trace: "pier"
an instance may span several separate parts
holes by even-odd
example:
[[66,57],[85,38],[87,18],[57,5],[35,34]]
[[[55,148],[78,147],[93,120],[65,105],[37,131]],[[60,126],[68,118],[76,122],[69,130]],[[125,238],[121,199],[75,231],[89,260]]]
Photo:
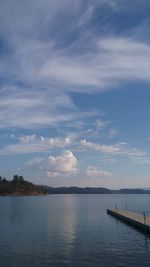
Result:
[[116,210],[108,209],[107,210],[107,214],[111,215],[130,225],[133,227],[137,228],[140,231],[145,232],[149,234],[150,234],[150,217],[146,216],[145,212],[142,213],[144,214],[141,214],[134,212],[126,210],[118,209],[116,207]]

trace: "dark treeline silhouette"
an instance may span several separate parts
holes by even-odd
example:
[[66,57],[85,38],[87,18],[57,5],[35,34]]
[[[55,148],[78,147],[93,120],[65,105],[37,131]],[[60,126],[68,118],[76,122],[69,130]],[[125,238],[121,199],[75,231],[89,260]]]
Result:
[[14,175],[12,180],[9,180],[4,177],[4,179],[1,175],[0,178],[0,185],[13,184],[23,184],[27,182],[25,181],[23,176]]
[[41,186],[35,185],[32,183],[25,180],[23,176],[15,175],[14,175],[12,180],[9,180],[4,177],[1,177],[0,175],[0,195],[38,195],[47,194],[47,190]]

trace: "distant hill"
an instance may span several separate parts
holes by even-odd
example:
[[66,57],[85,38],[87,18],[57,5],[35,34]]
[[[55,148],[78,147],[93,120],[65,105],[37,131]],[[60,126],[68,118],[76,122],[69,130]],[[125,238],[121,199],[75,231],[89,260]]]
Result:
[[83,188],[79,187],[58,187],[56,188],[48,186],[42,186],[47,190],[48,194],[150,194],[150,190],[148,189],[135,189],[137,188],[127,189],[111,190],[106,188],[100,187],[87,187]]
[[23,176],[14,175],[13,179],[11,181],[4,178],[0,177],[0,195],[3,196],[13,196],[30,195],[32,196],[43,195],[47,194],[47,190],[41,186],[35,185],[32,183],[25,180],[24,180]]
[[117,193],[124,194],[150,194],[150,190],[148,189],[141,189],[139,188],[135,189],[137,188],[134,188],[130,189],[123,189],[117,190]]
[[32,183],[25,180],[23,176],[14,175],[12,180],[8,180],[5,178],[0,177],[0,195],[3,196],[8,196],[8,195],[12,196],[31,195],[33,196],[51,194],[150,194],[150,189],[134,188],[129,189],[127,188],[116,190],[112,190],[102,187],[57,187],[53,187],[42,185],[36,185]]
[[55,187],[44,186],[44,187],[50,195],[51,194],[111,194],[113,193],[112,190],[106,188],[100,187],[87,187],[83,188],[79,187],[61,187],[53,188]]

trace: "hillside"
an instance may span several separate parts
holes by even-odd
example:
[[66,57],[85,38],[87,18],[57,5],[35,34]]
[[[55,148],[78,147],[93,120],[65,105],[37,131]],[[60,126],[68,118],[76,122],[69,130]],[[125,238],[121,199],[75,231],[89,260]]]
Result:
[[35,185],[32,183],[25,180],[24,179],[22,176],[14,175],[13,179],[11,181],[4,178],[0,177],[0,195],[3,196],[9,196],[7,195],[14,196],[28,195],[33,196],[43,195],[47,194],[47,190],[41,186]]

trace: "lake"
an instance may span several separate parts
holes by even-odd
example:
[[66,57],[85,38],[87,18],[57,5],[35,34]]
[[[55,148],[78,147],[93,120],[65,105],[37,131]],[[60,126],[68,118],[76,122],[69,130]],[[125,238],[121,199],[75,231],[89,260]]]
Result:
[[132,266],[141,267],[150,266],[150,238],[144,234],[139,232],[131,227],[106,214],[106,208],[114,208],[117,203],[119,208],[123,208],[127,205],[128,209],[140,212],[144,211],[150,216],[150,195],[47,195],[49,196],[29,197],[0,197],[0,267],[59,267],[68,267],[82,266],[91,267],[107,267],[105,266],[115,267]]

